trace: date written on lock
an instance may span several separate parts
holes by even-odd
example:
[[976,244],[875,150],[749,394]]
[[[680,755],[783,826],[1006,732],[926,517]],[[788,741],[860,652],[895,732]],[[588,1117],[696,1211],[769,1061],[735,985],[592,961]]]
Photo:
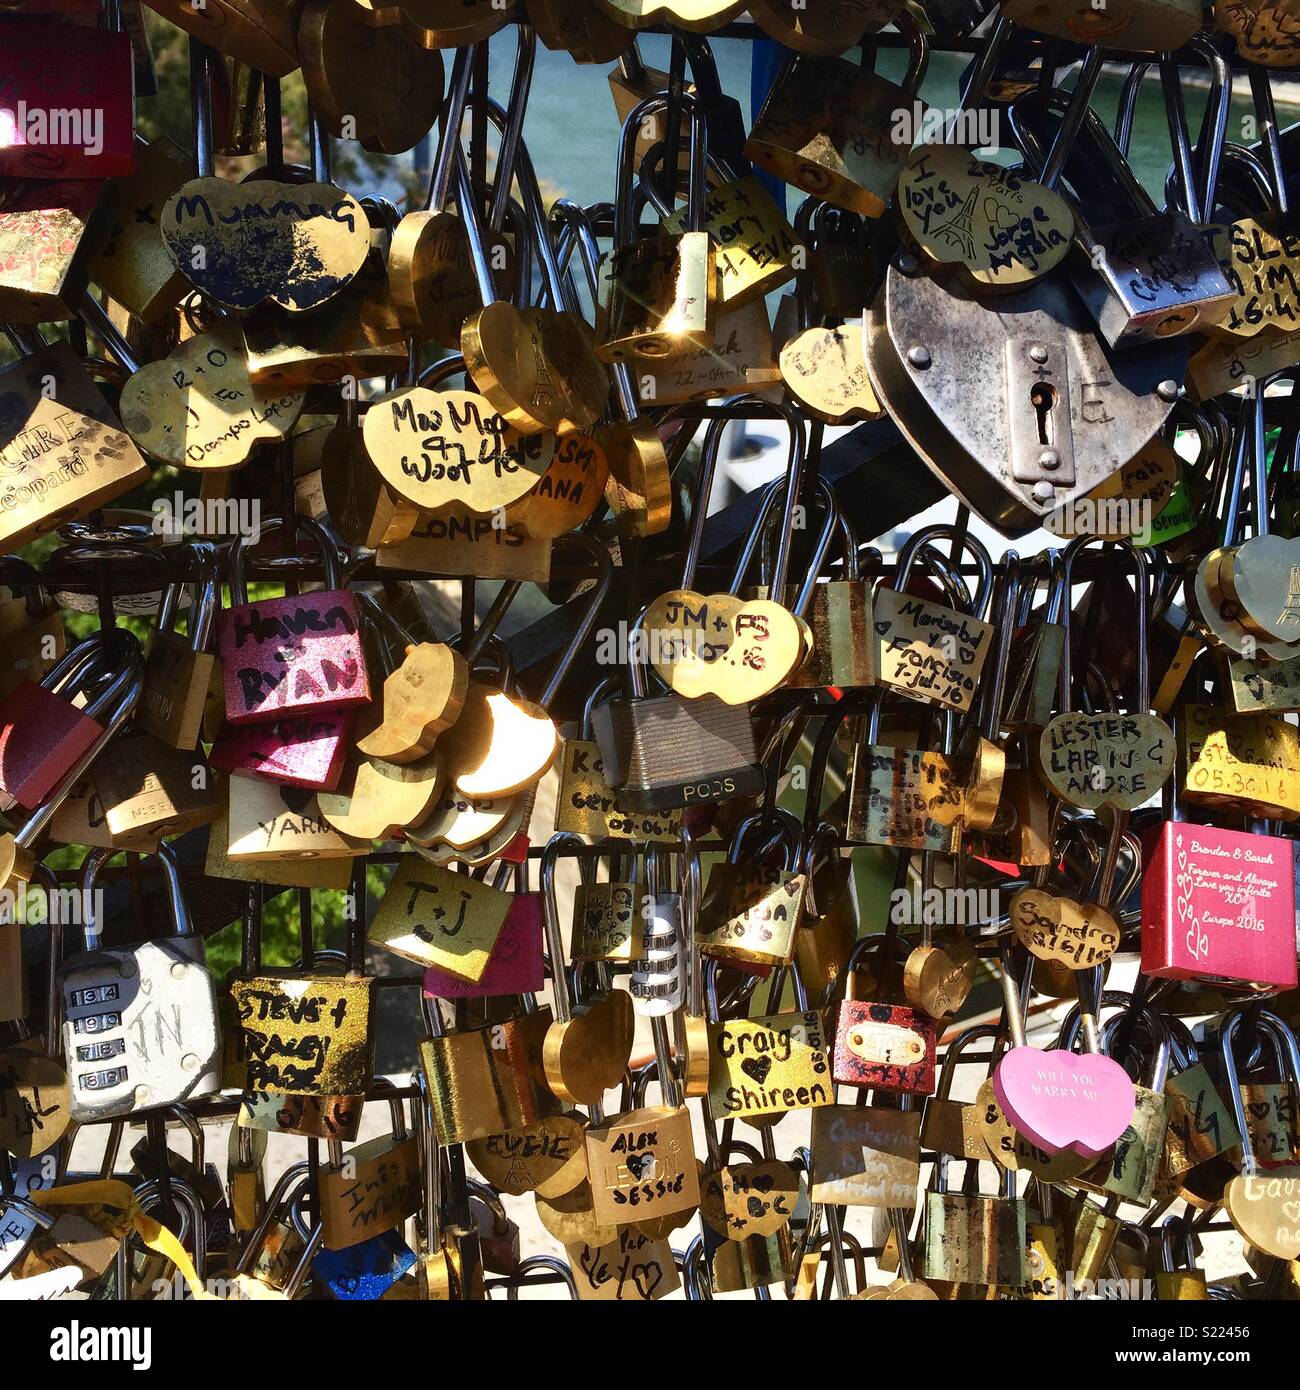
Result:
[[715,1118],[743,1118],[831,1104],[832,1098],[831,1076],[821,1015],[816,1010],[729,1021],[709,1026],[710,1061],[709,1098]]

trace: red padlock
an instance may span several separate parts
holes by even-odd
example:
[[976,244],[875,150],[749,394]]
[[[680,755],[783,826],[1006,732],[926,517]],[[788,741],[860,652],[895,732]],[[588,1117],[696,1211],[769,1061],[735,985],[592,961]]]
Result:
[[0,174],[29,178],[60,179],[98,179],[129,174],[134,170],[133,97],[134,59],[130,35],[37,18],[7,18],[0,22],[0,86],[5,95],[0,110]]
[[832,1078],[837,1084],[920,1095],[930,1095],[935,1087],[936,1024],[925,1012],[907,1007],[856,1000],[852,997],[856,972],[852,958],[843,975],[847,995],[838,1007],[832,1056]]
[[[355,595],[339,588],[338,554],[332,541],[315,521],[301,515],[294,518],[296,527],[307,532],[321,549],[325,589],[248,603],[244,577],[245,536],[238,539],[232,547],[230,585],[233,606],[218,615],[218,644],[224,687],[226,720],[232,726],[280,719],[287,715],[318,715],[368,704],[370,691]],[[280,517],[265,522],[255,540],[284,525]]]
[[230,773],[256,776],[305,788],[332,791],[337,787],[348,751],[354,715],[346,710],[319,714],[287,715],[269,722],[223,727],[213,744],[209,761],[212,767]]
[[1164,823],[1142,880],[1142,972],[1164,978],[1234,980],[1289,990],[1297,986],[1294,844],[1293,840],[1176,820]]
[[[131,634],[117,629],[110,638],[100,632],[80,643],[47,673],[40,684],[26,679],[0,705],[0,809],[8,810],[16,805],[30,811],[43,803],[60,787],[72,767],[98,744],[102,743],[133,709],[142,689],[142,658],[139,644]],[[79,693],[87,698],[84,708],[77,708],[71,701]]]

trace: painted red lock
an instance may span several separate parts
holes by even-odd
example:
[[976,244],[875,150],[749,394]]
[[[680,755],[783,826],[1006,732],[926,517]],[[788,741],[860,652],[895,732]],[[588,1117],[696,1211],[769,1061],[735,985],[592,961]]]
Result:
[[935,1021],[922,1011],[902,1006],[856,1000],[852,997],[856,973],[852,961],[845,971],[846,997],[838,1006],[832,1055],[832,1078],[838,1084],[927,1096],[934,1091],[937,1031]]
[[[46,673],[40,684],[26,679],[0,705],[0,809],[8,810],[16,805],[30,811],[49,799],[80,759],[106,740],[133,710],[142,690],[142,653],[133,635],[117,629],[110,640],[98,633],[77,645]],[[80,693],[87,702],[79,709],[71,702]]]
[[0,22],[0,88],[5,93],[0,108],[0,174],[29,178],[85,179],[127,175],[134,170],[133,97],[134,59],[130,35],[38,18],[12,17]]
[[1220,979],[1260,984],[1283,990],[1297,987],[1294,846],[1293,840],[1174,820],[1163,824],[1143,877],[1141,967],[1145,974],[1168,978]]
[[334,711],[320,714],[287,715],[271,721],[223,727],[214,742],[209,760],[211,767],[233,774],[256,776],[308,789],[332,791],[337,788],[349,746],[354,715],[349,711]]
[[233,606],[218,615],[218,647],[222,668],[226,720],[231,726],[277,720],[287,715],[315,715],[356,708],[370,702],[370,691],[355,595],[339,587],[338,552],[322,528],[312,519],[297,515],[294,525],[308,534],[321,549],[325,589],[248,603],[244,574],[245,546],[284,525],[281,518],[268,519],[254,538],[240,537],[232,547],[230,585]]

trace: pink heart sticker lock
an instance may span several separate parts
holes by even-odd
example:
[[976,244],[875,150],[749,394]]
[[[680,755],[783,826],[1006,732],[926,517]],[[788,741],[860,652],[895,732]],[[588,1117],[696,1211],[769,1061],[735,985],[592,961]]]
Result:
[[1134,1084],[1120,1064],[1102,1054],[1078,1054],[1062,1050],[1045,1051],[1023,1046],[1011,1049],[1001,1058],[993,1077],[993,1088],[1006,1118],[1029,1140],[1051,1155],[1070,1149],[1086,1157],[1097,1157],[1116,1142],[1128,1126],[1135,1108]]
[[539,992],[543,986],[542,929],[542,906],[540,893],[521,893],[515,895],[481,978],[476,982],[463,980],[434,967],[425,967],[423,979],[423,992],[428,997],[450,999],[507,995]]

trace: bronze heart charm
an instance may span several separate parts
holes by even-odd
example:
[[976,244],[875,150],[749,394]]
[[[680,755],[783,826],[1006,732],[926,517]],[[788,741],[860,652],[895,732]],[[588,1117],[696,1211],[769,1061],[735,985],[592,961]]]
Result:
[[731,594],[702,595],[691,590],[673,590],[650,603],[644,618],[643,629],[654,668],[671,688],[688,699],[712,693],[731,706],[753,701],[777,688],[797,670],[805,656],[805,637],[795,616],[779,604],[767,599],[743,600]]
[[633,1040],[635,1017],[631,995],[615,988],[603,999],[577,1010],[570,1021],[553,1023],[547,1033],[543,1051],[543,1063],[548,1086],[560,1100],[583,1105],[599,1104],[607,1090],[619,1084],[627,1066]]
[[1163,786],[1174,768],[1175,752],[1173,733],[1159,717],[1147,714],[1091,714],[1067,711],[1053,718],[1040,735],[1039,758],[1043,776],[1056,795],[1073,806],[1092,811],[1104,806],[1131,811],[1144,803]]
[[1073,970],[1081,970],[1102,964],[1112,956],[1119,945],[1120,931],[1113,917],[1100,906],[1090,903],[1081,904],[1072,899],[1035,888],[1027,888],[1016,893],[1011,900],[1009,911],[1011,924],[1022,944],[1038,959],[1055,963]]
[[732,1240],[742,1240],[752,1236],[769,1237],[784,1229],[791,1219],[798,1203],[800,1187],[799,1176],[786,1164],[773,1159],[757,1163],[736,1163],[706,1173],[701,1183],[700,1213],[715,1232]]
[[248,312],[267,299],[296,313],[316,308],[342,291],[359,273],[370,251],[370,227],[360,203],[339,188],[324,183],[292,184],[261,180],[240,184],[211,176],[188,181],[166,202],[160,222],[163,241],[179,269],[204,296],[226,307]]
[[1220,561],[1218,576],[1224,595],[1237,603],[1241,611],[1241,620],[1249,627],[1260,631],[1265,637],[1288,643],[1300,642],[1300,538],[1288,539],[1274,534],[1255,537],[1228,551]]
[[1054,269],[1069,251],[1075,228],[1074,214],[1062,198],[1044,186],[1003,167],[977,159],[966,150],[951,144],[924,145],[913,150],[904,165],[897,186],[896,201],[905,233],[925,258],[935,264],[955,266],[964,279],[978,288],[1012,290],[1033,283]]
[[219,330],[186,339],[164,359],[144,365],[129,378],[121,392],[120,411],[123,424],[141,450],[160,462],[198,470],[225,471],[241,467],[258,441],[283,439],[296,423],[306,398],[303,392],[257,387],[250,381],[245,354],[234,333]]
[[1224,1205],[1235,1228],[1252,1246],[1275,1258],[1290,1261],[1300,1257],[1300,1167],[1285,1166],[1254,1174],[1239,1174],[1228,1183],[1224,1196]]

